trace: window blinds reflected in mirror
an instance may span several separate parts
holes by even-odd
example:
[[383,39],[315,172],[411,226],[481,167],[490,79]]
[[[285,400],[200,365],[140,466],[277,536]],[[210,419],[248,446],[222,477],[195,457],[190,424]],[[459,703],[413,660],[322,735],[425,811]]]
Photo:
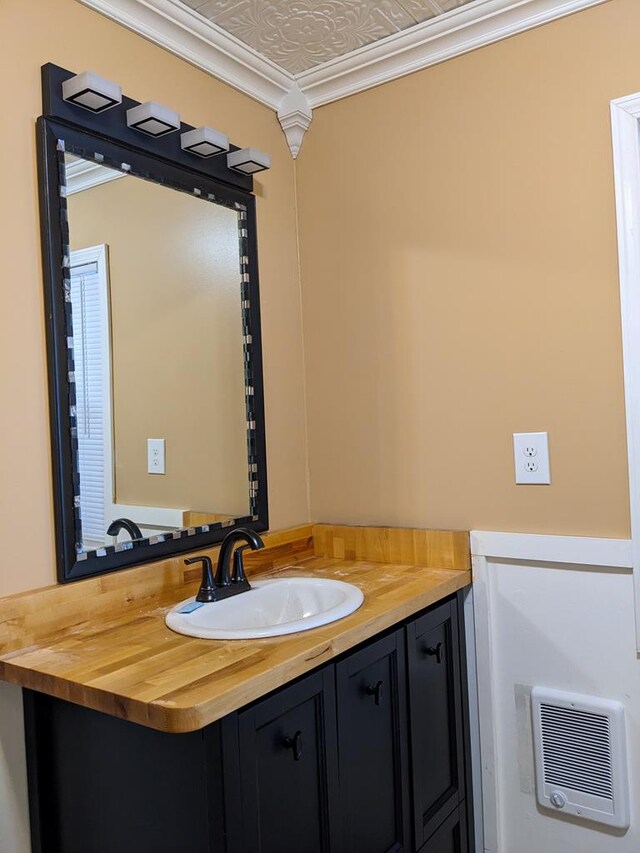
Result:
[[113,448],[111,398],[111,365],[107,251],[104,245],[71,252],[70,291],[73,325],[73,343],[76,398],[75,404],[77,431],[77,475],[79,479],[79,500],[85,548],[101,548],[105,543],[105,532],[108,525],[106,502],[113,503]]

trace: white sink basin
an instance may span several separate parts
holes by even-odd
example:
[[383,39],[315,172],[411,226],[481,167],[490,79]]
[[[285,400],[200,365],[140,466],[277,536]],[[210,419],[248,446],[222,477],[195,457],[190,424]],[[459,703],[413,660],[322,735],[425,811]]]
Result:
[[341,581],[318,578],[284,578],[252,582],[252,590],[224,600],[199,606],[190,612],[182,612],[195,602],[194,597],[183,601],[166,615],[166,624],[172,631],[189,636],[208,639],[244,639],[273,637],[307,630],[333,622],[350,614],[361,606],[365,596],[358,587]]

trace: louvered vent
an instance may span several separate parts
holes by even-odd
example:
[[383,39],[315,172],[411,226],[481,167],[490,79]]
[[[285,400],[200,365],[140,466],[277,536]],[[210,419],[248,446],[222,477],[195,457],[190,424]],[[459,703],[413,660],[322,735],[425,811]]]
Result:
[[620,827],[629,826],[628,785],[626,763],[624,708],[617,702],[536,687],[532,691],[532,704],[536,766],[536,782],[538,802],[547,808]]

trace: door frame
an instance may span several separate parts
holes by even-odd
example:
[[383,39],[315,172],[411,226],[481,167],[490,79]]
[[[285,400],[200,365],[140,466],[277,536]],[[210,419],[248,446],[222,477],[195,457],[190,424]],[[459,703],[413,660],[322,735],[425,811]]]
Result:
[[626,416],[632,559],[634,575],[634,592],[636,635],[636,651],[640,653],[640,92],[610,102],[612,132],[619,270],[625,402]]

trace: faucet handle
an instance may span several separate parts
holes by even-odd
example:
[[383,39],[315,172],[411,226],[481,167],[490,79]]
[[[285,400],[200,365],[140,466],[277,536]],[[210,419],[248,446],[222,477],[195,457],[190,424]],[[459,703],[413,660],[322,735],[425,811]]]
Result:
[[217,592],[213,574],[213,570],[211,558],[206,555],[203,555],[184,560],[186,566],[196,563],[202,563],[202,577],[201,584],[196,597],[196,601],[206,603],[214,602],[217,598]]
[[252,547],[249,545],[237,547],[234,553],[233,562],[232,583],[245,583],[249,589],[250,588],[248,580],[245,573],[243,559],[243,552]]

